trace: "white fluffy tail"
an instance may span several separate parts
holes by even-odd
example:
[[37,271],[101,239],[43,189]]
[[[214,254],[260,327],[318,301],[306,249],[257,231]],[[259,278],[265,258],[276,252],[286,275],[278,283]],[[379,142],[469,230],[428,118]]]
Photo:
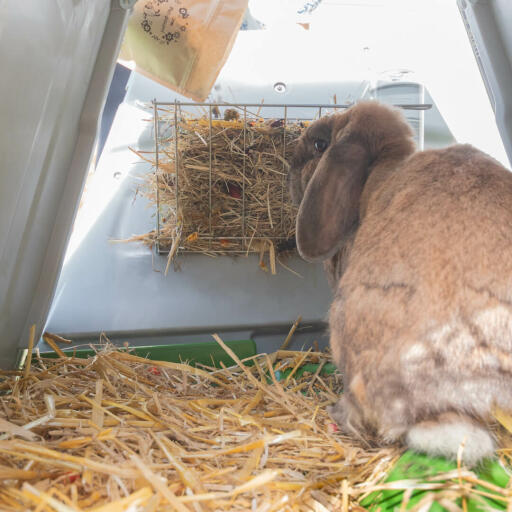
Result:
[[415,451],[426,453],[433,456],[443,456],[450,459],[456,459],[462,444],[462,462],[468,466],[473,466],[483,459],[494,456],[495,448],[494,439],[487,429],[475,423],[466,417],[452,414],[444,414],[435,420],[418,423],[409,429],[406,438],[407,446]]

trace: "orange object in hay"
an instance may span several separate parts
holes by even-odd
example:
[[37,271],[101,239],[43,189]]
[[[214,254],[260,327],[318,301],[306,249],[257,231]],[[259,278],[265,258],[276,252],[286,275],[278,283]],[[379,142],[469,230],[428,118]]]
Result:
[[161,375],[161,372],[157,367],[153,366],[154,367],[150,367],[148,371],[152,374],[155,375]]
[[189,242],[193,242],[197,240],[198,240],[199,236],[198,237],[198,232],[193,232],[193,233],[188,236],[187,236],[186,240]]
[[229,241],[225,239],[221,239],[219,240],[221,245],[221,246],[225,247],[229,247],[231,245]]
[[80,476],[78,473],[74,472],[69,472],[68,475],[67,479],[69,483],[73,483],[78,480],[78,479]]

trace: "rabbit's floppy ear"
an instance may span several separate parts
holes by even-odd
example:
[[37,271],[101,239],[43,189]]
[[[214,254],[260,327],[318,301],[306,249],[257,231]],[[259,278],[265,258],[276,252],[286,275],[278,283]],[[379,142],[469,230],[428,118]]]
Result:
[[348,234],[359,218],[359,200],[367,177],[370,158],[362,139],[351,137],[342,137],[327,149],[318,164],[306,188],[299,210],[296,223],[296,233],[297,247],[300,254],[305,260],[312,261],[327,259],[337,251]]

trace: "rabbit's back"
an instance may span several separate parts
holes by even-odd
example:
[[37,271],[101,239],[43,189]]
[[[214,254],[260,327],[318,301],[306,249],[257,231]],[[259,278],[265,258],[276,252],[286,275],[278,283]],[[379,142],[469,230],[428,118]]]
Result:
[[435,294],[435,303],[452,302],[466,289],[485,291],[500,300],[512,302],[512,174],[491,158],[470,146],[457,145],[446,149],[419,153],[410,158],[379,187],[373,193],[354,242],[342,286],[364,279],[369,284],[388,286],[398,284],[422,286],[424,291]]
[[[366,184],[370,191],[348,262],[331,309],[331,331],[337,339],[332,343],[334,357],[346,370],[349,386],[353,386],[360,402],[370,404],[378,424],[384,429],[387,416],[390,425],[413,423],[435,411],[464,411],[484,418],[489,413],[494,401],[512,408],[512,174],[491,158],[470,146],[458,145],[445,149],[417,153],[383,179],[372,175]],[[377,185],[372,191],[372,178]]]

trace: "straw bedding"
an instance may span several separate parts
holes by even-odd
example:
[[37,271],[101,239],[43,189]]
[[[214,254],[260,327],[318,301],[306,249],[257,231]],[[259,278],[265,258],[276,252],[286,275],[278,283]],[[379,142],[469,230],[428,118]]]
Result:
[[[67,358],[58,347],[59,359],[42,358],[18,372],[2,372],[0,404],[0,472],[0,510],[98,511],[308,511],[361,510],[360,499],[377,488],[416,488],[417,481],[380,483],[401,452],[397,447],[375,450],[358,444],[338,433],[324,407],[334,401],[342,388],[339,373],[321,376],[320,370],[297,378],[297,369],[306,362],[325,364],[329,355],[320,352],[282,351],[240,362],[217,335],[216,339],[238,364],[232,368],[210,369],[168,362],[147,360],[105,344],[92,359]],[[488,493],[490,485],[479,481],[472,472],[461,470],[446,475],[447,483],[422,484],[424,489],[441,488],[441,492],[427,494],[427,504],[435,499],[451,502],[457,497],[478,493],[476,485]],[[277,381],[277,370],[292,369],[286,380]],[[510,505],[508,490],[500,490],[499,500]],[[451,510],[461,510],[454,502]]]
[[[211,128],[208,117],[194,118],[182,112],[178,118],[177,166],[176,161],[176,140],[173,135],[162,140],[159,146],[158,171],[147,175],[142,192],[159,212],[161,229],[133,237],[131,241],[141,241],[151,246],[158,243],[161,249],[170,251],[170,262],[180,250],[211,255],[254,252],[269,255],[273,274],[277,254],[294,247],[296,207],[290,201],[286,184],[286,177],[289,167],[288,161],[305,124],[280,120],[265,120],[257,114],[245,113],[245,121],[237,110],[227,110],[224,120],[212,120]],[[158,117],[174,133],[174,114],[164,111]],[[136,153],[155,166],[154,154]]]

